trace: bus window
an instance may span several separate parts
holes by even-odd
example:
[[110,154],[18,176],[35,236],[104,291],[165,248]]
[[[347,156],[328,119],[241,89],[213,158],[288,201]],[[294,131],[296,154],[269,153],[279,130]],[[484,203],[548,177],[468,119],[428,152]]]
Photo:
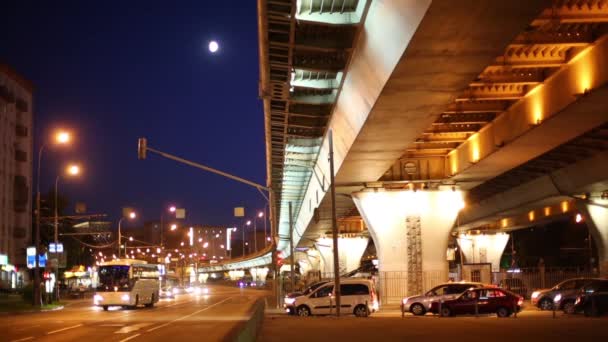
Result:
[[126,265],[108,265],[106,266],[100,266],[98,273],[99,277],[97,290],[100,291],[130,290],[129,274],[129,270],[130,266]]

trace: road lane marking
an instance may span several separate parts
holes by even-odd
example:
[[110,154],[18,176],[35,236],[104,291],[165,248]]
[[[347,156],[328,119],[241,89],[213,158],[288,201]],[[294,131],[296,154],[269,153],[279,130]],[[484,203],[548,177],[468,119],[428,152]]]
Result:
[[226,301],[230,299],[232,299],[232,296],[221,301],[211,305],[207,306],[207,307],[185,316],[181,317],[169,322],[165,323],[161,325],[148,330],[146,331],[149,332],[159,329],[168,325],[175,322],[180,321],[187,318],[209,309]]
[[17,342],[30,340],[35,338],[31,336],[29,337],[23,338],[15,340],[10,341],[12,342]]
[[53,334],[59,332],[83,326],[83,324],[79,324],[72,326],[56,330],[48,332],[47,331],[47,335]]
[[152,323],[139,323],[137,324],[132,325],[128,326],[125,326],[115,332],[115,334],[127,334],[138,330],[147,326],[152,325]]
[[122,327],[126,325],[127,324],[103,324],[98,326],[105,327]]
[[124,339],[120,340],[119,342],[124,342],[137,337],[141,335],[140,334],[136,334],[134,335],[133,335]]

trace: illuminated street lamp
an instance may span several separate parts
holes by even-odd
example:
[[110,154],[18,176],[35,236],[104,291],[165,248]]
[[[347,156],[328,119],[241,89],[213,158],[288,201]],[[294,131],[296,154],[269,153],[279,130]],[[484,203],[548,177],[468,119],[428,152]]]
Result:
[[[47,142],[43,142],[38,152],[37,176],[36,179],[36,213],[34,229],[35,228],[34,236],[35,238],[35,251],[34,282],[33,290],[34,298],[34,305],[37,306],[41,305],[41,294],[39,285],[40,283],[39,264],[40,246],[40,175],[42,154]],[[70,142],[70,135],[67,131],[59,130],[54,135],[54,144],[59,145],[65,145]]]
[[[60,175],[57,175],[55,182],[54,195],[54,234],[55,254],[55,258],[58,259],[57,253],[58,239],[58,182],[60,178]],[[80,167],[75,164],[71,164],[66,169],[66,174],[70,176],[77,176],[80,172]],[[59,277],[58,270],[59,266],[55,264],[55,277],[56,297],[59,301],[59,283],[58,281]],[[66,133],[62,133],[67,135],[60,140],[66,143],[69,139],[69,135]],[[60,139],[58,137],[58,142]]]
[[[160,245],[164,247],[164,215],[164,211],[165,210],[161,211],[160,220]],[[175,215],[177,209],[174,205],[170,205],[167,209],[167,210],[171,215]],[[173,231],[177,229],[177,225],[173,224],[169,228]]]
[[[136,218],[136,213],[132,211],[128,213],[127,217],[122,216],[118,223],[118,257],[120,258],[122,243],[121,245],[122,240],[121,231],[121,224],[124,219],[127,218],[132,220]],[[125,252],[126,250],[126,245],[125,247]]]

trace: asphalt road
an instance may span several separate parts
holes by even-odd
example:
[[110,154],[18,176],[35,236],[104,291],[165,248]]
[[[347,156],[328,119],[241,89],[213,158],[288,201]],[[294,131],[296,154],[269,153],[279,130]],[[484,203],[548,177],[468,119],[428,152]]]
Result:
[[587,318],[582,315],[566,315],[558,311],[554,319],[552,312],[540,311],[533,308],[519,313],[517,318],[498,318],[494,315],[486,315],[478,317],[466,316],[442,318],[430,314],[420,317],[408,314],[403,318],[398,310],[381,311],[368,318],[357,318],[351,315],[338,318],[331,316],[319,316],[303,318],[276,313],[266,315],[258,341],[288,341],[292,342],[303,341],[448,341],[486,342],[491,341],[566,341],[570,342],[583,341],[608,341],[608,316],[597,318]]
[[105,312],[100,308],[92,307],[92,300],[71,305],[62,310],[42,313],[23,314],[0,317],[0,328],[3,333],[0,340],[5,341],[154,341],[191,341],[196,340],[221,341],[240,323],[248,319],[251,306],[258,297],[266,295],[266,291],[233,288],[221,286],[210,286],[210,294],[197,296],[189,294],[180,295],[173,299],[162,300],[153,308],[140,308],[133,310],[116,309]]

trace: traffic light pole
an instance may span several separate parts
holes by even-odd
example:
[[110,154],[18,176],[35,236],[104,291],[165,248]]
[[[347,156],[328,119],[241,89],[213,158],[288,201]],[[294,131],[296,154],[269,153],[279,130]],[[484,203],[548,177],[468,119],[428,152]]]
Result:
[[[271,227],[273,239],[277,235],[276,228],[276,221],[275,216],[277,211],[273,209],[271,201],[274,201],[274,192],[272,188],[245,179],[196,162],[190,161],[186,159],[148,147],[146,138],[138,138],[138,159],[146,159],[146,153],[151,152],[171,160],[175,161],[212,173],[255,187],[266,200],[269,206],[271,214]],[[268,192],[267,196],[264,191]],[[276,242],[275,244],[275,251],[276,249]]]
[[334,287],[336,311],[336,316],[340,318],[341,299],[340,278],[339,261],[338,238],[338,232],[336,212],[335,186],[334,165],[333,135],[333,131],[329,130],[329,158],[330,170],[331,192],[332,225],[333,256],[334,274]]

